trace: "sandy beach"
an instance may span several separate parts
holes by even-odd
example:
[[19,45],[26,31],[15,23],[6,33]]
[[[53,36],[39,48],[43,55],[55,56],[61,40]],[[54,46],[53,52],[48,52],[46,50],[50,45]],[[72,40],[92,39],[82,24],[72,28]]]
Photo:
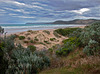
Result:
[[[36,46],[37,50],[46,50],[50,48],[55,47],[57,44],[59,47],[59,43],[61,45],[63,40],[66,39],[68,39],[68,37],[65,37],[57,34],[57,37],[54,32],[55,29],[47,29],[43,30],[34,30],[36,31],[32,30],[29,30],[21,32],[11,33],[17,36],[19,37],[15,39],[16,44],[20,44],[19,43],[24,47],[27,48],[27,46],[32,45]],[[19,40],[20,35],[21,36],[24,36],[26,38],[22,40]],[[79,26],[77,27],[83,28],[86,26]],[[10,35],[12,34],[8,34],[6,35]]]

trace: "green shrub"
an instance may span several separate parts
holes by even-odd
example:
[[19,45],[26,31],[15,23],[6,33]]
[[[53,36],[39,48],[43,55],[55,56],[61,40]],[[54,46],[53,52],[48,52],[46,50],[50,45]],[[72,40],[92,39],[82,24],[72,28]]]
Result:
[[16,37],[17,39],[17,35],[10,35],[10,37],[13,41]]
[[47,44],[49,44],[51,43],[47,41],[43,41]]
[[75,37],[73,37],[68,39],[67,39],[63,41],[64,45],[64,46],[56,51],[56,55],[61,56],[67,56],[70,52],[75,50],[75,49],[81,45],[81,42],[79,41],[80,40]]
[[7,68],[8,64],[4,58],[4,53],[3,49],[4,47],[4,43],[0,41],[0,72],[3,74],[5,74],[5,72]]
[[34,42],[35,41],[39,41],[35,36]]
[[39,44],[46,45],[42,42],[39,42]]
[[13,74],[17,73],[18,74],[23,74],[21,73],[28,74],[35,74],[45,68],[49,66],[50,66],[50,61],[48,57],[44,55],[46,54],[45,53],[41,51],[40,53],[40,51],[36,51],[33,53],[29,52],[31,51],[22,47],[21,47],[17,48],[17,49],[12,51],[11,57],[15,59],[12,59],[10,63],[9,64],[8,68],[6,72],[9,74],[9,73]]
[[84,49],[83,50],[86,54],[91,55],[97,54],[100,53],[100,23],[95,23],[91,25],[90,26],[85,28],[81,33],[80,38],[81,42],[84,44]]
[[78,28],[77,30],[73,31],[73,33],[71,33],[67,36],[70,37],[75,37],[79,38],[81,33],[83,30],[82,28]]
[[[5,74],[35,74],[45,68],[50,66],[50,59],[45,55],[44,51],[36,51],[32,53],[33,49],[34,49],[36,48],[33,46],[29,46],[29,48],[25,48],[19,44],[19,45],[16,44],[15,46],[14,39],[12,36],[9,36],[5,37],[7,36],[0,38],[0,73]],[[32,48],[32,51],[29,50],[31,50]]]
[[4,27],[3,29],[0,25],[0,33],[3,34],[4,32]]
[[94,40],[90,40],[87,46],[85,46],[85,49],[84,47],[83,52],[87,54],[88,55],[99,55],[100,53],[100,48],[99,43],[98,43],[95,41]]
[[[25,48],[20,45],[17,45],[15,46],[13,41],[12,38],[8,37],[6,38],[0,38],[0,43],[1,41],[0,46],[0,54],[1,52],[1,48],[2,50],[2,54],[0,56],[0,72],[4,74],[23,74],[21,73],[28,74],[32,74],[36,73],[49,66],[50,66],[50,62],[49,58],[45,55],[45,53],[41,51],[42,52],[37,51],[32,53],[32,52],[35,47],[33,46],[29,46],[29,48]],[[31,47],[32,51],[29,50]]]
[[53,52],[53,49],[51,48],[49,48],[48,51]]
[[50,38],[50,42],[51,41],[57,40],[54,38]]
[[54,31],[61,35],[66,36],[67,36],[77,30],[79,28],[66,28],[62,29],[58,29]]
[[36,49],[36,47],[32,45],[28,46],[28,47],[33,53]]
[[44,30],[43,32],[48,33],[46,34],[50,35],[50,31]]
[[22,40],[26,38],[23,36],[19,36],[19,40]]
[[53,33],[55,37],[60,38],[62,37],[55,31]]
[[[8,67],[8,63],[9,64],[8,62],[10,59],[9,55],[10,57],[11,53],[11,52],[14,48],[15,50],[14,40],[12,39],[15,39],[11,36],[5,37],[7,36],[0,38],[0,73],[5,74]],[[9,60],[8,61],[8,59],[9,59]]]
[[32,40],[30,40],[30,43],[34,43],[34,41]]
[[81,43],[80,39],[79,39],[75,37],[71,37],[71,38],[63,40],[62,42],[65,44],[68,42],[70,42],[70,44],[74,44],[78,47],[81,47],[82,43]]

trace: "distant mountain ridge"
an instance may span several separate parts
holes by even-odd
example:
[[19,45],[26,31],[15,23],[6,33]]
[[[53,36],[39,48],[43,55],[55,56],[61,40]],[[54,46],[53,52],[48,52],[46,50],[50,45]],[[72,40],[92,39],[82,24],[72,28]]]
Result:
[[25,23],[28,24],[82,24],[86,25],[87,24],[91,24],[95,22],[100,22],[100,20],[94,19],[85,19],[87,20],[81,19],[74,19],[76,20],[67,21],[59,20],[54,22],[44,23]]
[[52,23],[55,24],[91,24],[95,22],[100,22],[100,20],[92,19],[83,20],[79,19],[75,19],[77,20],[67,21],[56,21]]

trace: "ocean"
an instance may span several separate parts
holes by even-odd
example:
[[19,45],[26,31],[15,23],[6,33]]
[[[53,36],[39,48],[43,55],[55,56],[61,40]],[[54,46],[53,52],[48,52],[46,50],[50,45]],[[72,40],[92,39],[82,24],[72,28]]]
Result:
[[78,26],[82,26],[80,25],[76,24],[78,25],[70,24],[0,24],[0,26],[4,28],[5,29],[5,33],[6,31],[9,35],[10,34],[18,32],[21,32],[29,30],[42,30],[53,29],[62,28],[71,27],[76,26],[74,27]]

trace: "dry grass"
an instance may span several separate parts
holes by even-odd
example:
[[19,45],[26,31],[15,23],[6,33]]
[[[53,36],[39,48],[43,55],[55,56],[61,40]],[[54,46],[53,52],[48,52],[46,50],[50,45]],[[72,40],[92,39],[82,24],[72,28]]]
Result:
[[[100,74],[100,56],[87,56],[84,54],[83,53],[81,48],[80,50],[78,49],[68,55],[67,57],[62,57],[58,58],[60,57],[55,57],[54,59],[54,56],[51,60],[51,67],[49,69],[45,70],[39,74],[44,74],[42,73],[47,74],[45,73],[50,74],[57,74],[55,73],[62,74],[70,74],[72,71],[72,74]],[[48,73],[49,72],[51,73]]]

